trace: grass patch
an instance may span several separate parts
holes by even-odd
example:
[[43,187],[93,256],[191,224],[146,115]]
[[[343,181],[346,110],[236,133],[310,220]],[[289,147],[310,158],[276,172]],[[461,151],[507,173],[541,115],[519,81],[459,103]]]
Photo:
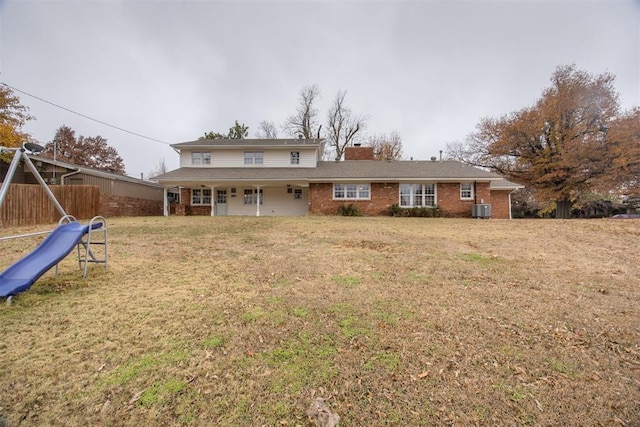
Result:
[[[341,416],[341,425],[635,425],[640,418],[640,393],[635,380],[640,362],[639,304],[636,245],[640,234],[637,221],[579,220],[480,221],[436,218],[298,217],[158,217],[110,219],[109,270],[91,264],[87,280],[79,279],[76,259],[68,257],[60,263],[60,277],[48,271],[30,291],[15,297],[11,306],[1,304],[0,383],[3,393],[0,417],[7,425],[152,425],[291,426],[307,424],[305,411],[313,397],[322,397]],[[12,240],[0,242],[0,268],[5,268],[31,249]],[[19,226],[0,234],[21,234]]]

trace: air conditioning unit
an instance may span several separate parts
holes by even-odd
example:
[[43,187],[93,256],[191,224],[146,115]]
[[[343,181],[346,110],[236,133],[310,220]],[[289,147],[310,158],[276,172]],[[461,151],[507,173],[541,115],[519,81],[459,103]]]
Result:
[[490,218],[491,216],[491,205],[489,204],[474,204],[472,207],[472,217],[475,218]]

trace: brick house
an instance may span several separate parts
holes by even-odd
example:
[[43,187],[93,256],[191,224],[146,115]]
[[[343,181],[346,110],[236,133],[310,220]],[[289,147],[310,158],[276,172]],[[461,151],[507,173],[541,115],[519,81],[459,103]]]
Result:
[[[154,178],[166,188],[180,187],[180,198],[175,204],[176,215],[209,215],[213,216],[236,215],[279,215],[336,214],[339,206],[352,204],[364,215],[384,215],[393,204],[403,208],[436,206],[451,215],[462,217],[478,216],[507,219],[511,217],[510,192],[522,186],[509,182],[499,175],[454,161],[439,161],[434,159],[427,161],[386,161],[374,160],[372,147],[346,147],[344,161],[321,161],[324,140],[276,139],[208,140],[204,139],[171,145],[180,153],[180,168]],[[168,200],[165,195],[165,215],[169,215]]]

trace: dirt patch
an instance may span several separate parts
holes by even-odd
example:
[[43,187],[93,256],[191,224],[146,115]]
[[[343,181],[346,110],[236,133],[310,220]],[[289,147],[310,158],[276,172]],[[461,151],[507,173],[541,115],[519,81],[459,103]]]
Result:
[[[633,425],[640,423],[640,342],[637,246],[640,224],[634,221],[531,220],[499,221],[446,219],[309,217],[305,218],[146,218],[110,220],[110,269],[92,265],[88,279],[83,279],[72,256],[61,262],[59,278],[48,272],[27,292],[18,296],[11,306],[0,306],[0,388],[0,415],[7,425],[309,425],[307,410],[318,397],[340,417],[341,425]],[[37,241],[0,241],[0,269],[24,255]],[[28,229],[4,229],[2,235],[24,232]]]

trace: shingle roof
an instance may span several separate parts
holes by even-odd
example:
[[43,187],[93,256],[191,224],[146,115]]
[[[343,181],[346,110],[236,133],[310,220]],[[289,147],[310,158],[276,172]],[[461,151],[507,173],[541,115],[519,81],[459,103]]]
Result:
[[321,139],[201,139],[193,141],[172,144],[171,146],[178,149],[185,148],[202,148],[209,147],[218,149],[228,147],[228,148],[247,147],[274,147],[276,148],[284,146],[317,146],[325,142]]
[[366,160],[352,160],[339,162],[318,162],[318,166],[310,178],[315,181],[319,179],[364,179],[387,180],[423,179],[454,180],[483,180],[487,181],[503,179],[499,175],[476,168],[457,161],[388,161]]
[[318,163],[316,168],[300,168],[286,167],[282,168],[254,167],[244,167],[222,168],[185,167],[174,170],[154,178],[160,181],[201,181],[242,180],[275,180],[300,179],[312,182],[329,182],[345,180],[389,181],[422,180],[458,181],[463,180],[495,181],[503,180],[502,176],[454,161],[394,161],[352,160],[350,161],[332,162],[322,161]]
[[33,161],[38,161],[60,167],[71,170],[78,171],[85,174],[98,177],[146,185],[153,187],[159,187],[160,185],[154,182],[140,179],[124,175],[108,172],[102,170],[55,160],[44,157],[31,155],[30,158]]

